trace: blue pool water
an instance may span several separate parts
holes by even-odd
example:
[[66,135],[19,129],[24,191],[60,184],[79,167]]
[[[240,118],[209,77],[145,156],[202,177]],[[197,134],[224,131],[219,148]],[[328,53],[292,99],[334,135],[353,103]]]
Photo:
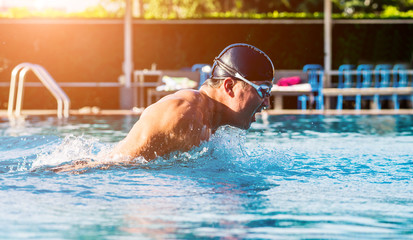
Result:
[[126,167],[118,166],[106,170],[90,169],[81,174],[52,173],[45,168],[85,158],[99,159],[98,153],[108,151],[125,136],[137,117],[90,117],[83,116],[61,121],[51,117],[34,117],[12,125],[5,119],[0,119],[0,239],[369,239],[413,239],[413,116],[273,116],[255,123],[248,132],[228,127],[222,129],[208,142],[186,153],[179,153],[144,164]]

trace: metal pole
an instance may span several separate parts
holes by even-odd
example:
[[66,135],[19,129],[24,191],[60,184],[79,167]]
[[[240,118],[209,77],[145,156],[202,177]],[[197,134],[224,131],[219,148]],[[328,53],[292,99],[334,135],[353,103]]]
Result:
[[125,87],[130,88],[131,86],[131,79],[133,66],[132,53],[132,11],[131,0],[126,0],[125,13],[125,17],[124,22],[125,20],[124,29],[124,57],[123,70],[125,78]]
[[331,80],[330,75],[331,69],[332,63],[331,65],[332,53],[332,14],[331,16],[332,9],[332,5],[331,0],[324,0],[324,60],[325,82],[325,86],[328,87],[331,85]]
[[123,67],[124,85],[121,89],[120,100],[120,104],[122,109],[128,109],[132,107],[132,91],[131,84],[132,80],[133,62],[132,55],[133,51],[132,46],[132,7],[131,0],[125,0],[125,5],[124,28],[124,58]]

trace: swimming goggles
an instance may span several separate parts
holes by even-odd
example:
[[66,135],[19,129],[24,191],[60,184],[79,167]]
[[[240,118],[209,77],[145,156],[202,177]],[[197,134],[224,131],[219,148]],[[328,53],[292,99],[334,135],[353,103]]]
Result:
[[259,85],[255,84],[248,80],[235,70],[230,67],[217,58],[215,58],[215,60],[219,66],[232,75],[236,78],[241,80],[253,87],[257,92],[260,97],[263,98],[269,97],[271,94],[271,86],[264,84]]

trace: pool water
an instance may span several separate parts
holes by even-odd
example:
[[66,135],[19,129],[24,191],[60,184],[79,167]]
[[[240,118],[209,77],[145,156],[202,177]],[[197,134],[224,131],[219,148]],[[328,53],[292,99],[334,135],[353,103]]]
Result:
[[210,141],[185,153],[175,153],[148,163],[113,167],[106,170],[90,169],[81,174],[56,173],[46,170],[50,167],[86,158],[99,160],[98,153],[108,151],[125,136],[136,120],[134,116],[116,117],[75,116],[62,121],[52,117],[32,117],[23,122],[12,123],[0,118],[0,239],[413,239],[413,116],[273,116],[258,120],[248,132],[226,126],[219,130]]

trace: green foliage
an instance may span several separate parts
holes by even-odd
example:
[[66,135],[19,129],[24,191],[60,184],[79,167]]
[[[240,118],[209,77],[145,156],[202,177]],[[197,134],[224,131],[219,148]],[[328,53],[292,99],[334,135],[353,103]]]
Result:
[[0,13],[0,18],[118,18],[123,17],[123,11],[109,11],[101,5],[99,5],[92,7],[88,8],[82,12],[71,12],[69,13],[61,10],[51,9],[46,9],[41,11],[37,10],[30,10],[25,7],[17,7],[11,8],[6,11]]
[[316,12],[314,13],[307,13],[303,12],[299,13],[284,12],[280,12],[274,11],[275,12],[265,13],[256,13],[224,12],[214,12],[209,14],[205,14],[203,18],[222,18],[255,19],[296,19],[311,18],[309,19],[316,18],[321,18],[323,17],[323,13]]

